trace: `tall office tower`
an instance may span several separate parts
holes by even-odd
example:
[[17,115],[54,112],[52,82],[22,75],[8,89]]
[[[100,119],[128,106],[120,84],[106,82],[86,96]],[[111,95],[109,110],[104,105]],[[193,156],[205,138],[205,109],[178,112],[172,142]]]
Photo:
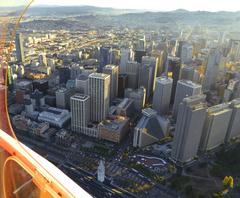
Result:
[[195,83],[199,83],[200,81],[200,75],[198,71],[192,66],[185,66],[187,65],[183,66],[181,69],[181,73],[180,78],[181,80],[185,79],[183,80],[189,80],[194,82]]
[[106,65],[103,69],[103,73],[111,75],[110,76],[110,99],[111,103],[117,96],[118,92],[118,81],[119,67],[115,65]]
[[125,74],[126,73],[128,77],[128,84],[127,86],[128,88],[137,89],[138,85],[139,75],[140,63],[133,61],[128,61],[126,65],[126,70]]
[[128,78],[127,74],[119,74],[118,79],[118,96],[119,98],[123,98],[124,96],[124,92],[127,87],[128,82]]
[[173,83],[171,97],[171,104],[175,103],[174,102],[176,89],[178,80],[180,79],[181,65],[181,63],[180,58],[174,57],[172,56],[168,56],[167,64],[165,65],[168,66],[164,69],[166,69],[165,72],[167,75],[173,78]]
[[139,39],[136,45],[136,50],[139,51],[145,51],[146,47],[146,41],[145,36],[141,39]]
[[201,94],[202,92],[202,86],[198,84],[194,83],[191,81],[183,80],[179,80],[177,84],[176,93],[173,108],[173,115],[176,119],[178,113],[179,105],[183,100],[184,98],[192,96]]
[[147,101],[152,94],[155,89],[155,82],[157,70],[157,59],[154,57],[145,56],[143,57],[142,58],[142,62],[141,66],[139,70],[139,80],[138,85],[139,87],[143,86],[146,90],[146,95]]
[[145,56],[146,56],[146,51],[143,51],[135,50],[134,55],[134,61],[139,62],[137,63],[142,63],[142,57]]
[[236,78],[229,80],[227,88],[224,90],[224,94],[223,99],[224,102],[228,102],[232,100],[240,97],[240,80]]
[[117,65],[121,64],[120,63],[120,50],[116,49],[111,49],[110,52],[110,64]]
[[86,127],[90,120],[90,97],[87,95],[80,94],[76,94],[72,96],[70,100],[71,118],[71,129],[76,132],[83,132],[82,127]]
[[100,57],[99,64],[99,71],[102,71],[103,67],[108,64],[110,64],[110,55],[111,47],[103,47],[103,45],[100,49],[100,55],[99,59]]
[[185,163],[190,161],[197,155],[205,119],[206,117],[207,105],[205,101],[206,95],[196,95],[189,97],[185,98],[181,104],[180,102],[178,116],[176,126],[173,142],[173,147],[171,155],[174,160],[181,163]]
[[59,78],[59,83],[62,84],[66,84],[67,82],[70,78],[70,73],[71,75],[70,68],[68,67],[60,67],[58,68]]
[[211,50],[208,57],[206,69],[204,81],[203,85],[203,89],[206,91],[207,91],[213,88],[215,85],[217,79],[219,68],[219,63],[221,56],[221,52],[219,50],[215,49],[211,49]]
[[229,104],[224,103],[222,104],[211,107],[207,110],[207,118],[206,118],[203,130],[200,146],[200,152],[205,152],[213,149],[224,143],[231,117],[232,113],[232,109],[230,107],[229,109]]
[[230,121],[228,128],[228,133],[227,131],[226,140],[224,141],[228,142],[232,139],[240,137],[240,106],[240,98],[237,99],[232,101],[231,102],[229,106],[232,110],[232,113]]
[[76,90],[80,92],[82,94],[86,94],[84,95],[88,94],[88,75],[86,74],[81,74],[76,78],[75,83]]
[[134,103],[134,106],[137,111],[141,112],[142,108],[144,108],[146,100],[146,89],[144,87],[140,87],[139,89],[134,90],[130,88],[125,89],[124,97],[127,98],[133,99]]
[[73,90],[69,89],[63,87],[63,88],[58,89],[56,92],[56,104],[57,108],[65,109],[69,109],[70,105],[70,98],[73,94]]
[[17,61],[21,63],[24,63],[25,61],[24,51],[23,40],[22,35],[21,33],[17,33],[16,36],[15,42],[16,50]]
[[164,72],[164,65],[166,61],[167,57],[167,54],[165,50],[160,50],[162,51],[155,51],[151,53],[151,57],[152,56],[156,58],[158,58],[157,71],[157,75],[158,77],[162,75]]
[[171,92],[173,80],[171,78],[163,77],[160,77],[156,78],[156,88],[154,92],[153,101],[153,109],[157,111],[160,114],[166,114],[169,110],[170,101],[171,97]]
[[133,61],[134,59],[134,52],[132,48],[122,47],[120,50],[121,54],[120,63],[120,73],[125,73],[126,65],[128,61]]
[[96,122],[100,122],[105,119],[108,113],[110,101],[110,75],[105,74],[101,73],[93,73],[89,75],[88,95],[89,93],[90,99],[90,117],[91,121]]
[[38,61],[41,67],[42,66],[47,66],[47,62],[46,53],[41,53],[38,57]]
[[230,51],[229,55],[231,59],[231,60],[235,61],[240,58],[240,40],[237,40],[231,39],[229,43]]
[[181,58],[182,50],[183,45],[187,44],[187,42],[182,40],[178,41],[175,41],[176,45],[176,51],[175,56],[179,58]]
[[190,63],[192,61],[193,51],[193,46],[187,43],[188,44],[184,44],[182,47],[181,54],[181,62],[184,64]]

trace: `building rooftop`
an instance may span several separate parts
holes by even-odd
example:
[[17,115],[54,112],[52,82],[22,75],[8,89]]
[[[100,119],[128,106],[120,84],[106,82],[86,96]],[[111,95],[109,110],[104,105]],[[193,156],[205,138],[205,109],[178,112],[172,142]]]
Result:
[[93,73],[89,75],[89,78],[93,78],[104,79],[109,78],[111,77],[107,74],[101,73]]
[[180,80],[177,82],[193,88],[198,88],[203,87],[201,85],[193,82],[189,80]]
[[169,78],[165,76],[160,76],[162,77],[158,77],[157,76],[156,81],[162,84],[168,84],[173,82],[173,79],[171,78]]
[[82,94],[77,93],[76,95],[75,93],[75,95],[71,97],[71,99],[80,100],[84,101],[90,98],[88,95]]

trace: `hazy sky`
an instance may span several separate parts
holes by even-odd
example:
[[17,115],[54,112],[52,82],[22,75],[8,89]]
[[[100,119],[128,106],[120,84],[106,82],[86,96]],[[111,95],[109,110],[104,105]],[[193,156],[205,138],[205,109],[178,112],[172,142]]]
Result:
[[[77,5],[89,5],[103,7],[123,8],[134,9],[141,9],[161,11],[167,11],[179,9],[196,10],[219,11],[240,11],[240,0],[34,0],[34,3],[31,5],[62,5],[66,6]],[[0,6],[17,6],[25,4],[31,0],[0,0]]]
[[218,11],[222,10],[229,11],[239,11],[240,9],[240,0],[35,0],[34,5],[44,4],[45,5],[90,5],[104,7],[123,8],[138,9],[159,10],[166,11],[178,9],[183,8],[181,9],[194,10],[199,10]]

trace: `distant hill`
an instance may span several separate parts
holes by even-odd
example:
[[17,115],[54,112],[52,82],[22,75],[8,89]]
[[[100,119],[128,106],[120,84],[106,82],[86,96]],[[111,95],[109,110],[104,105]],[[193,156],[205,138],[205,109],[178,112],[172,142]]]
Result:
[[121,14],[130,13],[142,12],[141,10],[123,9],[106,8],[90,6],[52,6],[48,7],[44,6],[32,6],[34,7],[30,7],[27,13],[27,15],[34,16],[63,16],[82,15],[117,15]]
[[135,27],[160,27],[166,25],[179,26],[177,25],[200,26],[204,26],[221,27],[221,29],[227,28],[240,29],[240,12],[223,12],[191,11],[180,9],[174,11],[164,12],[155,12],[140,10],[117,9],[111,8],[103,8],[91,6],[43,6],[36,7],[31,7],[28,11],[25,19],[32,19],[22,23],[22,27],[29,28],[34,28],[38,29],[43,27],[48,28],[71,28],[75,29],[81,26],[86,26],[91,25],[96,26],[106,26],[119,25]]

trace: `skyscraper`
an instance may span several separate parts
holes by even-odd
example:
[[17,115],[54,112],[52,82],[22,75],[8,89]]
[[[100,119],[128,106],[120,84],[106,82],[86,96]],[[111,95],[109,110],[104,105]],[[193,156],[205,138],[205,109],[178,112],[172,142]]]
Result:
[[153,109],[157,111],[160,114],[164,114],[168,112],[170,103],[171,96],[171,92],[173,80],[171,78],[163,77],[159,77],[157,78],[156,79],[156,86],[153,97]]
[[190,63],[192,61],[193,51],[193,46],[187,43],[183,45],[182,48],[181,52],[181,56],[180,59],[181,57],[181,62],[184,64]]
[[228,128],[232,113],[232,109],[230,107],[229,109],[229,104],[225,103],[223,104],[217,105],[209,108],[207,111],[207,117],[204,125],[203,132],[200,145],[200,150],[201,152],[205,152],[213,149],[224,143]]
[[202,93],[202,86],[198,84],[194,83],[191,81],[183,80],[179,80],[177,84],[176,93],[173,108],[173,116],[176,118],[178,114],[178,111],[179,105],[183,100],[184,98],[189,97],[194,95],[198,95]]
[[107,47],[103,47],[103,45],[100,49],[100,55],[99,59],[100,57],[99,64],[99,71],[102,71],[103,67],[108,64],[110,64],[110,55],[111,47],[105,46]]
[[16,36],[15,42],[16,50],[17,61],[21,63],[24,63],[25,61],[24,51],[23,40],[22,35],[21,33],[17,33]]
[[59,89],[58,89],[55,94],[56,94],[56,104],[57,108],[68,109],[69,109],[70,105],[70,98],[73,94],[73,90],[72,89],[68,89],[64,87],[63,87]]
[[240,137],[240,98],[237,99],[232,101],[231,101],[229,106],[232,110],[232,113],[230,121],[228,128],[228,130],[226,138],[226,142],[227,142],[234,138]]
[[168,56],[167,58],[167,62],[165,70],[166,75],[171,76],[173,79],[173,83],[171,97],[171,104],[175,103],[174,102],[175,94],[178,80],[180,79],[181,65],[181,63],[180,58],[175,57],[171,56]]
[[206,95],[196,95],[189,97],[185,98],[179,106],[179,110],[177,120],[176,129],[174,135],[173,143],[173,147],[171,155],[174,160],[178,162],[183,163],[190,161],[197,155],[205,119],[206,117],[207,105],[205,102]]
[[123,98],[124,97],[124,93],[126,87],[127,88],[128,81],[128,77],[127,74],[119,74],[118,79],[118,96],[119,98]]
[[41,53],[38,57],[38,61],[41,67],[42,66],[47,66],[47,62],[46,53]]
[[192,66],[185,66],[187,65],[183,66],[181,69],[181,72],[180,79],[190,80],[196,83],[198,83],[200,80],[200,75],[196,69]]
[[154,57],[153,57],[146,56],[142,57],[142,62],[141,66],[139,70],[139,80],[138,85],[139,87],[143,86],[146,90],[147,94],[146,93],[146,98],[149,99],[149,98],[152,94],[154,89],[155,89],[155,82],[157,71],[157,59]]
[[101,73],[93,73],[89,75],[89,78],[88,93],[90,97],[90,117],[91,121],[98,122],[100,122],[105,119],[108,113],[110,101],[110,75],[105,74]]
[[71,97],[70,103],[71,115],[71,129],[74,131],[79,132],[83,132],[82,127],[86,127],[90,120],[90,97],[87,95],[79,94],[75,94],[75,95]]
[[110,76],[110,99],[111,103],[117,96],[118,92],[118,81],[119,67],[116,65],[106,65],[103,69],[103,73],[111,75]]
[[211,50],[209,54],[206,69],[204,81],[203,86],[203,90],[206,91],[207,91],[213,88],[214,87],[217,80],[218,73],[219,69],[219,63],[221,56],[221,52],[219,50],[215,49],[211,49]]
[[133,61],[134,59],[134,53],[132,49],[133,48],[122,47],[120,50],[121,54],[120,63],[120,73],[125,73],[126,65],[128,61]]
[[137,89],[138,85],[139,75],[140,64],[138,62],[132,61],[128,61],[126,65],[126,70],[125,70],[128,77],[128,86],[127,86],[128,88]]

